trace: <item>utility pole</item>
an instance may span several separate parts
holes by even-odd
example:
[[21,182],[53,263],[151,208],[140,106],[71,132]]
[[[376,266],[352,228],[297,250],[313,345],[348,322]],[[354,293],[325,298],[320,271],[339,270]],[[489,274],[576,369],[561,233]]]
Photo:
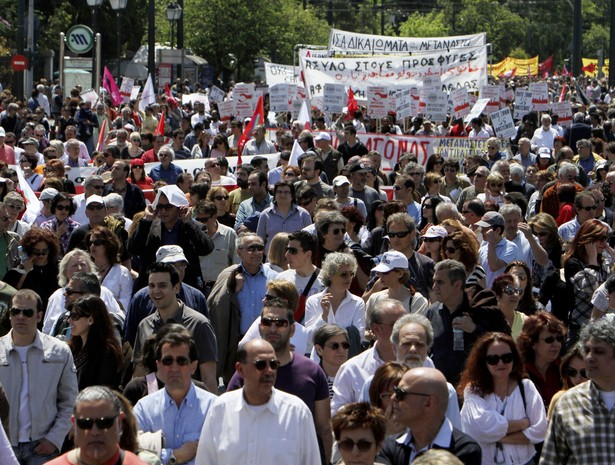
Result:
[[[18,0],[18,10],[17,41],[16,48],[18,54],[23,55],[24,53],[25,31],[25,4],[26,0]],[[14,83],[15,95],[19,98],[24,97],[24,74],[23,70],[18,72],[14,72]]]
[[574,0],[573,11],[573,36],[572,59],[572,73],[575,78],[581,74],[581,31],[582,27],[581,8],[582,0]]

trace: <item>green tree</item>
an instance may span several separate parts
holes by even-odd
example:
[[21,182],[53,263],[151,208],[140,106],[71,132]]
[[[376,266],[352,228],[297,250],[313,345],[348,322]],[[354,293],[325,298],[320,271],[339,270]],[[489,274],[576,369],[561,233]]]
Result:
[[434,37],[445,36],[450,33],[445,12],[441,10],[442,11],[432,11],[426,14],[416,13],[410,15],[406,21],[399,26],[400,36],[409,37]]

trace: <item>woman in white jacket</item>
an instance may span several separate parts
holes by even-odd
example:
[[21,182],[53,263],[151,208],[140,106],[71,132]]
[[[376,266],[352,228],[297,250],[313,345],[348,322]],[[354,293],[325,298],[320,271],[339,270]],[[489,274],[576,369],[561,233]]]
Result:
[[482,465],[515,465],[534,464],[535,449],[534,445],[543,441],[546,433],[547,423],[543,401],[531,380],[526,379],[526,374],[518,351],[512,337],[502,333],[488,333],[475,343],[469,355],[458,387],[459,393],[464,395],[464,403],[461,413],[462,430],[476,440],[482,448]]

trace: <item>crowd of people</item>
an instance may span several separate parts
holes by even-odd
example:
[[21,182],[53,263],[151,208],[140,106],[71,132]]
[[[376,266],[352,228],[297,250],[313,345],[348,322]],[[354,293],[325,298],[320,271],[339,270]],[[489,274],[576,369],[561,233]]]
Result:
[[[0,257],[0,374],[0,461],[4,464],[271,464],[545,464],[615,464],[612,415],[615,404],[615,297],[613,218],[615,199],[615,109],[609,105],[610,93],[591,94],[591,103],[573,98],[573,124],[561,128],[555,114],[530,112],[518,121],[516,138],[504,141],[494,134],[488,115],[436,125],[418,115],[408,127],[391,115],[380,122],[366,116],[366,108],[335,119],[313,109],[311,130],[283,115],[254,127],[245,146],[239,143],[250,120],[222,121],[214,103],[177,104],[188,84],[179,80],[167,94],[141,112],[137,101],[114,107],[108,97],[92,106],[73,88],[65,98],[62,87],[40,84],[27,101],[18,101],[5,90],[0,101]],[[479,138],[486,148],[459,159],[404,153],[390,170],[361,140],[363,132],[405,133],[411,135]],[[178,160],[203,159],[199,169],[189,173]],[[156,132],[162,117],[166,133]]]

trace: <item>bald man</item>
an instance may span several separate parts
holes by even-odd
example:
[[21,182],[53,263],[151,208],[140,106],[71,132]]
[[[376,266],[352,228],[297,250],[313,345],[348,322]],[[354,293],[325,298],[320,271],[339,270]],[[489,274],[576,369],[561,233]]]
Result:
[[452,426],[449,420],[445,416],[448,404],[448,391],[446,378],[438,369],[419,367],[406,372],[399,383],[394,389],[393,402],[393,414],[396,421],[406,427],[406,432],[399,437],[388,437],[376,459],[376,463],[388,465],[407,465],[423,452],[433,448],[448,450],[467,465],[481,464],[481,450],[479,445],[471,438]]

